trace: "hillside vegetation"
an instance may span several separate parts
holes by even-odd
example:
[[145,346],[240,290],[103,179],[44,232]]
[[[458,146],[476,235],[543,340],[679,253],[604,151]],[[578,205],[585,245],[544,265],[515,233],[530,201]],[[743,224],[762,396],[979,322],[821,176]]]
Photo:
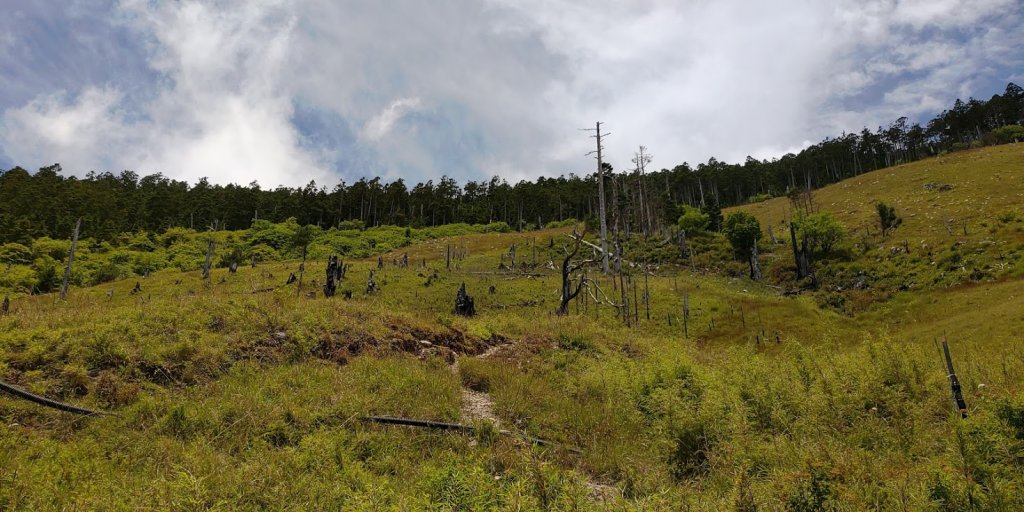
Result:
[[[395,227],[395,243],[364,242],[374,232],[355,230],[345,261],[352,264],[335,297],[323,297],[325,257],[345,247],[322,242],[309,252],[303,288],[285,282],[300,266],[292,240],[259,263],[214,269],[208,281],[201,278],[202,255],[137,274],[130,267],[99,287],[83,276],[67,296],[14,294],[9,315],[0,317],[0,379],[37,393],[113,414],[80,418],[0,395],[0,509],[343,510],[1019,510],[1024,507],[1024,284],[1020,271],[1024,144],[970,151],[873,173],[821,190],[812,198],[820,210],[834,212],[850,232],[836,251],[818,257],[821,284],[816,291],[784,295],[777,284],[750,282],[717,232],[693,237],[695,260],[626,268],[638,294],[630,327],[606,304],[573,300],[567,316],[557,316],[562,256],[573,226],[519,233],[490,229],[418,236]],[[952,279],[931,280],[867,300],[856,310],[823,302],[852,265],[871,275],[865,295],[907,269],[934,279],[932,259],[953,247],[964,256]],[[366,423],[367,414],[461,422],[479,427],[474,435]],[[969,410],[965,420],[955,410],[936,337],[947,335]],[[875,199],[894,205],[904,222],[890,234],[858,233],[871,225]],[[744,206],[785,241],[779,222],[787,217],[788,199]],[[630,261],[670,260],[676,248],[654,241],[629,243],[626,256]],[[256,247],[250,232],[216,233],[217,258]],[[793,258],[786,245],[762,241],[766,269],[783,273]],[[453,314],[455,294],[464,282],[478,313],[469,318]],[[162,235],[142,235],[156,247],[144,252],[174,262]],[[613,297],[616,284],[590,266],[588,278]],[[180,243],[205,249],[207,233],[191,233]],[[950,234],[941,223],[947,216],[969,223]],[[98,262],[126,249],[90,248]],[[994,269],[980,279],[970,278],[973,265]],[[500,429],[552,442],[539,446]],[[10,271],[36,272],[31,262],[13,264]],[[931,182],[953,185],[951,190],[926,190]],[[511,270],[510,245],[516,244],[517,270]],[[911,253],[892,252],[907,238]],[[378,289],[367,293],[371,270]],[[642,299],[649,287],[649,314]]]

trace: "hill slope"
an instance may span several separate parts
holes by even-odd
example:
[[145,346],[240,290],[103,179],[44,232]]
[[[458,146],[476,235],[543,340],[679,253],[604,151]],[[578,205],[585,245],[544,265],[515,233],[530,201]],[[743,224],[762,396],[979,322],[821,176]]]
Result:
[[[958,239],[973,240],[982,239],[989,234],[988,228],[998,223],[998,216],[1012,214],[1019,218],[1024,217],[1024,144],[1017,143],[959,152],[868,173],[816,190],[814,194],[815,206],[821,210],[831,212],[855,232],[867,228],[877,231],[877,216],[873,203],[881,201],[896,207],[904,222],[893,235],[893,241],[909,240],[914,246],[943,244],[955,235]],[[767,224],[780,225],[792,217],[792,208],[787,198],[781,197],[729,210],[750,212]],[[1024,241],[1024,231],[1017,231],[1017,241]],[[966,239],[963,234],[965,223],[967,231]]]
[[[980,504],[992,511],[1024,508],[1024,398],[1024,280],[1013,276],[1017,220],[980,225],[983,217],[1019,207],[1020,182],[998,187],[988,173],[1019,177],[1023,144],[963,154],[868,175],[822,190],[816,200],[851,226],[869,225],[872,198],[893,202],[906,219],[892,239],[905,236],[995,262],[990,246],[1002,247],[1009,270],[996,276],[953,286],[912,287],[851,317],[818,305],[816,295],[783,296],[774,288],[742,279],[696,274],[670,266],[630,275],[636,299],[628,327],[604,297],[621,297],[611,279],[591,270],[593,296],[571,303],[569,316],[555,316],[561,282],[557,269],[569,228],[523,233],[484,233],[421,241],[382,256],[353,260],[336,297],[323,297],[324,259],[308,261],[302,288],[284,281],[299,266],[295,260],[214,270],[210,280],[169,266],[143,277],[72,290],[66,302],[51,295],[15,296],[8,316],[0,317],[0,379],[53,398],[112,412],[112,416],[77,418],[0,394],[0,509],[156,509],[539,510],[963,509]],[[842,265],[890,265],[899,272],[930,267],[927,250],[896,254],[873,245]],[[474,435],[374,425],[359,420],[364,415],[400,416],[476,425]],[[968,407],[968,419],[953,413],[948,379],[933,338],[948,334]],[[969,219],[969,235],[934,232],[940,210]],[[464,282],[478,313],[469,319],[452,313],[456,291]],[[774,223],[786,216],[784,200],[745,207]],[[553,442],[541,447],[495,430],[500,428]],[[924,191],[922,181],[953,184],[952,191]],[[511,245],[517,248],[517,271],[509,271]],[[782,245],[765,258],[786,259]],[[367,293],[371,271],[379,288]],[[410,266],[395,265],[407,253]]]

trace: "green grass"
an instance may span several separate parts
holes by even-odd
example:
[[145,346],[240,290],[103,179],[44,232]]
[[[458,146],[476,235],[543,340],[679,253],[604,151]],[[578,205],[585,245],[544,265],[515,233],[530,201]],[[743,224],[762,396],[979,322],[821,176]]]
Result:
[[[283,283],[297,261],[270,262],[232,274],[216,268],[207,287],[196,272],[169,269],[96,287],[74,287],[65,303],[50,295],[14,297],[11,315],[0,318],[0,378],[54,398],[114,412],[114,416],[81,419],[0,395],[0,509],[420,510],[801,510],[1021,510],[1024,496],[1024,281],[1010,273],[992,281],[914,288],[851,315],[820,307],[817,295],[781,296],[777,288],[663,265],[650,279],[650,320],[641,304],[638,325],[627,329],[608,306],[573,304],[567,317],[555,316],[559,278],[548,266],[571,227],[527,233],[485,233],[421,241],[385,254],[379,294],[365,295],[365,281],[377,258],[356,260],[340,290],[353,291],[352,300],[305,297],[322,284],[322,258],[308,262],[302,291]],[[462,422],[461,387],[488,392],[504,428],[554,441],[560,446],[534,448],[510,436],[456,434],[367,424],[357,419],[370,413]],[[965,421],[954,415],[946,373],[934,339],[948,336],[970,414]],[[530,278],[497,271],[502,256],[516,242],[519,263],[536,264]],[[479,313],[471,320],[452,314],[454,295],[464,281]],[[988,162],[1018,148],[1002,146],[952,157]],[[617,488],[610,501],[596,500],[592,488],[599,483]],[[685,336],[679,320],[684,294],[692,311]],[[895,233],[925,233],[910,218]],[[390,262],[407,251],[411,267],[397,269]],[[991,234],[999,242],[1018,236],[1010,229]],[[590,271],[604,290],[612,292],[611,280]],[[775,199],[746,208],[782,208]],[[1012,203],[994,195],[985,208]],[[905,217],[914,210],[889,196]],[[987,166],[970,179],[986,184]],[[942,159],[914,164],[939,169]],[[446,270],[448,246],[458,255]],[[473,356],[497,345],[484,359]],[[142,293],[128,293],[138,280]]]

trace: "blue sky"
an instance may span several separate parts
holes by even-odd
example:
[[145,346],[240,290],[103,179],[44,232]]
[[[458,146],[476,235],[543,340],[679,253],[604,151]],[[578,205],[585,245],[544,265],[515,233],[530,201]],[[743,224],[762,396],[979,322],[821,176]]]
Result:
[[370,2],[348,0],[152,1],[141,0],[0,0],[0,149],[0,169],[19,165],[32,169],[59,161],[68,174],[129,169],[193,181],[205,176],[216,182],[304,185],[313,179],[323,186],[375,175],[413,182],[448,175],[462,181],[498,175],[510,180],[591,170],[590,139],[580,130],[601,119],[612,133],[605,150],[612,165],[625,169],[638,145],[648,146],[657,168],[715,158],[728,161],[778,156],[828,136],[886,123],[902,115],[925,120],[959,97],[990,97],[1011,81],[1024,83],[1024,0],[771,0],[666,1],[662,0],[398,0]]

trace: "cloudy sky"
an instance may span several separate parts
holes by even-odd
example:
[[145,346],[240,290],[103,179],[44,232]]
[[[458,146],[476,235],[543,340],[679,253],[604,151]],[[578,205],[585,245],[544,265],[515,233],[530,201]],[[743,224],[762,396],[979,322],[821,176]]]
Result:
[[374,175],[411,182],[448,175],[463,181],[498,175],[510,179],[591,171],[591,140],[580,130],[600,119],[612,133],[605,146],[611,164],[623,169],[640,143],[650,148],[658,168],[716,158],[731,162],[782,155],[828,136],[886,123],[901,115],[925,120],[961,96],[991,97],[1011,81],[1024,84],[1024,0],[380,0],[276,0],[216,1],[0,0],[0,169],[19,165],[32,170],[58,161],[69,174],[128,169],[194,181],[204,176],[217,183],[306,185],[311,179],[324,186]]

